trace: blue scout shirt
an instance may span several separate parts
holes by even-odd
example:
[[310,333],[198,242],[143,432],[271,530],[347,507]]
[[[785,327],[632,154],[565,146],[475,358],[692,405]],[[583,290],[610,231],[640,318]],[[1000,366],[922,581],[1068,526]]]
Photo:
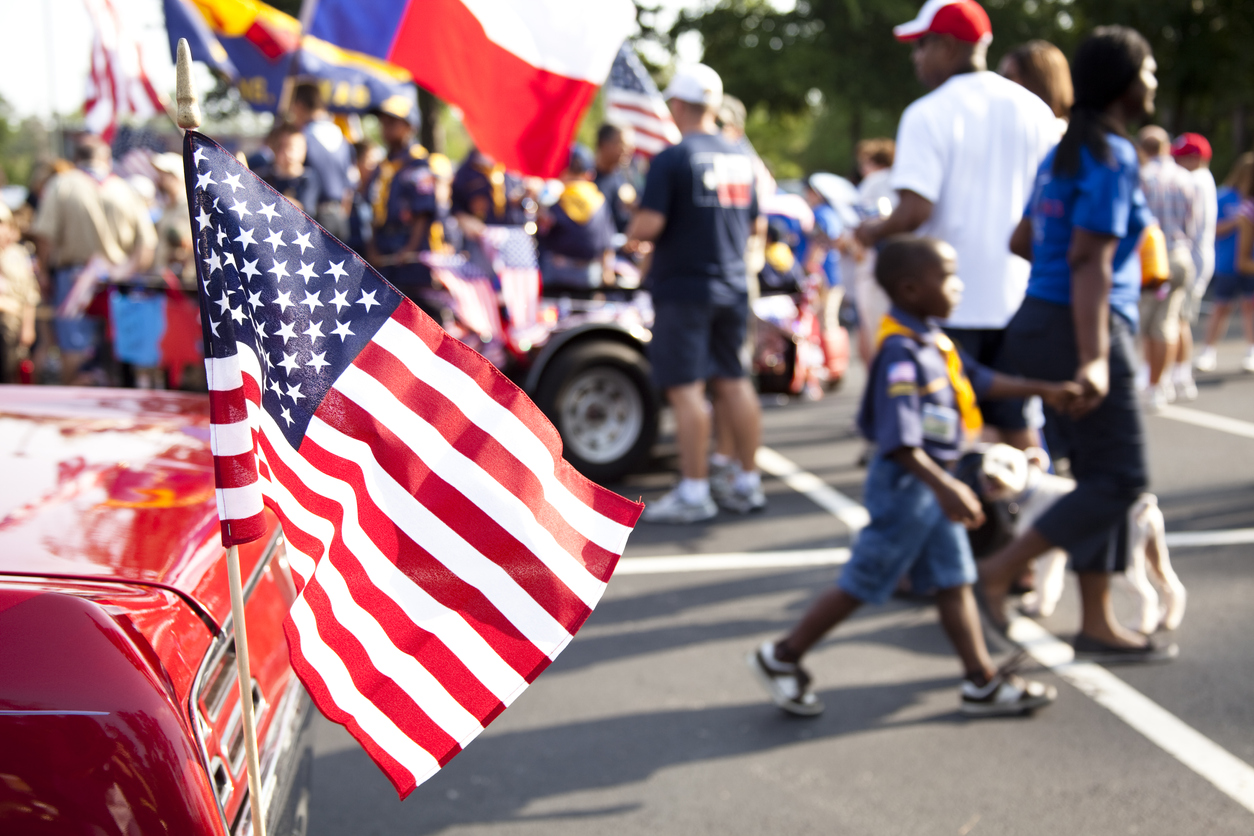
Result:
[[[521,178],[508,172],[500,165],[481,165],[477,151],[473,151],[457,170],[451,185],[451,210],[453,214],[463,213],[473,215],[489,225],[521,225],[526,223],[526,213],[521,203],[525,190]],[[483,214],[474,210],[476,205],[483,208]]]
[[666,215],[666,225],[656,241],[650,275],[654,300],[728,305],[737,304],[747,296],[747,279],[744,254],[752,223],[759,214],[751,158],[719,134],[692,133],[654,157],[647,178],[640,206]]
[[631,218],[631,207],[637,200],[636,190],[622,169],[616,169],[607,173],[597,172],[594,182],[609,204],[610,212],[617,232],[625,232]]
[[[366,192],[374,211],[375,227],[373,239],[379,253],[385,255],[399,252],[409,242],[415,222],[420,215],[427,214],[434,222],[436,214],[435,179],[428,164],[426,150],[416,144],[405,151],[391,155],[375,171]],[[420,251],[428,249],[429,237],[418,246]]]
[[[304,129],[307,145],[305,165],[315,171],[319,180],[320,189],[317,203],[331,202],[339,204],[353,185],[354,150],[339,127],[329,119],[312,120]],[[312,214],[317,206],[306,206],[306,211]]]
[[[1216,238],[1215,247],[1215,263],[1214,274],[1219,275],[1237,275],[1236,260],[1238,231],[1234,229],[1227,234]],[[1218,212],[1217,217],[1219,222],[1232,220],[1238,215],[1242,201],[1240,195],[1232,188],[1225,186],[1219,188],[1217,195]]]
[[604,252],[610,248],[615,231],[609,202],[591,181],[576,181],[567,185],[560,199],[550,210],[551,226],[538,237],[539,250],[585,261],[600,260]]
[[[830,241],[834,242],[844,233],[845,228],[836,211],[830,205],[822,204],[814,209],[815,224]],[[822,264],[828,287],[835,287],[841,283],[840,268],[840,252],[832,245],[826,252]]]
[[[885,339],[874,359],[857,419],[859,431],[875,444],[879,453],[886,456],[903,447],[920,447],[937,462],[951,462],[959,457],[965,446],[963,427],[944,357],[933,341],[941,331],[934,322],[922,322],[893,306],[891,316],[924,338],[922,343],[903,335],[892,335]],[[973,361],[963,353],[963,366],[977,396],[983,396],[992,382],[992,371]]]
[[1074,227],[1120,239],[1114,255],[1110,307],[1135,327],[1138,322],[1138,309],[1141,291],[1140,239],[1143,229],[1154,222],[1139,184],[1139,162],[1135,148],[1128,139],[1112,134],[1107,135],[1113,159],[1108,165],[1097,161],[1086,146],[1081,151],[1081,167],[1073,177],[1055,177],[1052,171],[1056,150],[1051,151],[1040,165],[1031,199],[1026,209],[1033,226],[1033,262],[1026,295],[1056,304],[1071,305],[1071,272],[1067,257]]

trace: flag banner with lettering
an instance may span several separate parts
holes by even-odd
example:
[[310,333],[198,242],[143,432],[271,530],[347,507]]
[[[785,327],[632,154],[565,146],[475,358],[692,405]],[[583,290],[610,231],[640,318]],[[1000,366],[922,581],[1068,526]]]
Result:
[[466,127],[479,149],[507,167],[532,176],[557,177],[565,166],[572,139],[582,116],[607,75],[620,44],[635,29],[635,5],[628,0],[318,0],[309,33],[333,44],[395,63],[408,69],[416,82],[462,110]]
[[285,80],[290,76],[319,83],[330,111],[344,113],[369,111],[393,95],[412,96],[411,75],[403,68],[368,55],[353,53],[309,35],[302,37],[298,20],[258,0],[163,0],[171,55],[175,57],[179,38],[187,38],[194,60],[202,61],[228,77],[238,87],[242,99],[256,111],[273,112],[277,109]]
[[345,725],[405,797],[461,751],[547,667],[584,623],[605,589],[643,506],[586,481],[561,457],[560,435],[533,403],[481,355],[454,339],[354,254],[210,139],[191,131],[185,137],[184,160],[197,258],[219,513],[225,545],[260,537],[266,507],[280,518],[299,594],[285,623],[294,668],[324,715]]

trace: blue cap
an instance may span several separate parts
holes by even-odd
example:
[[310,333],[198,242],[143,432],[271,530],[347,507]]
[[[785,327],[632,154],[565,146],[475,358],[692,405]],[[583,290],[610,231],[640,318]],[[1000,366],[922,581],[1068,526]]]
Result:
[[577,143],[572,145],[568,161],[567,168],[572,174],[581,175],[592,171],[595,167],[595,158],[593,152],[586,146]]

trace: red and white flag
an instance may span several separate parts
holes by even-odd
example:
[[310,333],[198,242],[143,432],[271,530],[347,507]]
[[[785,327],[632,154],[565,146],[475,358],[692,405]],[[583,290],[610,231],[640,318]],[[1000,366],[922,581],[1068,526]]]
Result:
[[299,592],[285,625],[295,669],[324,715],[347,726],[404,797],[459,753],[552,662],[587,618],[603,593],[643,506],[588,482],[562,459],[560,436],[535,405],[484,358],[449,335],[366,264],[212,141],[192,131],[185,137],[184,158],[196,252],[211,409],[211,436],[224,544],[260,537],[265,507],[280,518]]
[[336,45],[391,61],[411,71],[415,82],[461,109],[466,127],[479,149],[512,170],[541,177],[557,177],[567,162],[569,147],[580,120],[607,75],[620,45],[636,26],[635,4],[627,0],[376,0],[318,0],[309,33]]
[[632,127],[635,136],[636,150],[648,158],[681,140],[680,133],[661,94],[629,43],[624,43],[614,61],[603,89],[605,116],[607,121]]
[[151,83],[144,68],[139,44],[125,28],[110,0],[84,0],[94,31],[91,59],[84,110],[84,121],[89,131],[100,136],[107,142],[111,142],[120,116],[133,115],[142,120],[165,111],[166,105]]
[[423,260],[431,269],[433,275],[452,297],[456,314],[464,325],[486,342],[503,337],[504,333],[500,316],[500,305],[497,294],[490,277],[477,266],[459,254],[423,253]]
[[485,229],[482,238],[482,248],[500,282],[503,297],[511,328],[519,332],[524,332],[536,325],[538,316],[538,304],[541,284],[535,238],[521,226],[509,226],[493,225]]

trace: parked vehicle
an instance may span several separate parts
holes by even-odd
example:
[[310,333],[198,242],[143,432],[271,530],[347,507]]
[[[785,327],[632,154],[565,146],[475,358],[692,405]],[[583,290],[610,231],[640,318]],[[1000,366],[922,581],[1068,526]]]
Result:
[[[225,559],[216,511],[207,396],[127,390],[0,386],[0,585],[0,834],[250,834],[252,828]],[[312,760],[308,731],[312,704],[291,666],[281,625],[296,594],[280,528],[273,517],[266,537],[239,548],[252,664],[251,698],[256,712],[267,832],[284,836],[305,834]]]

